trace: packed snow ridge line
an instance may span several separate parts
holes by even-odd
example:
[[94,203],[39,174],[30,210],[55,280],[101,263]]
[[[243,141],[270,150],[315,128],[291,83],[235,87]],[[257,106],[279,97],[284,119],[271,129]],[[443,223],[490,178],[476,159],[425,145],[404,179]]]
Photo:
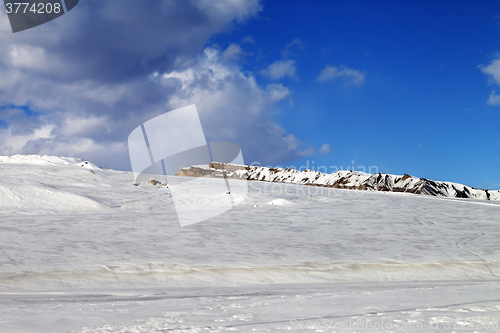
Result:
[[175,176],[202,177],[214,177],[272,182],[297,184],[344,189],[401,192],[432,196],[460,198],[469,198],[485,200],[500,200],[500,190],[483,190],[455,183],[436,181],[415,177],[405,174],[401,176],[382,173],[372,174],[347,170],[342,170],[332,174],[324,173],[312,170],[299,171],[294,169],[272,168],[257,166],[249,166],[215,162],[204,166],[195,166],[181,169]]

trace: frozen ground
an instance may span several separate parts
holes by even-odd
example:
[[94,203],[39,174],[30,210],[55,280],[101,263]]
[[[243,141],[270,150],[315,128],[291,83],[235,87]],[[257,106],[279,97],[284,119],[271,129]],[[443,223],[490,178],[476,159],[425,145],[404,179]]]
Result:
[[314,332],[500,332],[500,202],[427,197],[411,194],[343,190],[288,184],[249,182],[249,197],[236,208],[210,220],[182,228],[178,223],[168,188],[146,184],[134,187],[131,173],[100,169],[90,163],[68,158],[19,156],[0,160],[0,332],[270,332],[291,331]]

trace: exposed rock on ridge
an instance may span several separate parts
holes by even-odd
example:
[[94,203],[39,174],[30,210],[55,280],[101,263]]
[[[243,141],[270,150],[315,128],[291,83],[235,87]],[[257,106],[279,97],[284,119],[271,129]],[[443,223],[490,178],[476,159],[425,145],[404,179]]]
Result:
[[432,196],[463,198],[471,198],[485,200],[500,200],[500,191],[488,190],[483,190],[455,183],[436,181],[411,176],[406,174],[402,176],[380,173],[374,175],[350,170],[342,170],[332,174],[327,174],[312,170],[299,171],[293,169],[271,168],[256,166],[249,166],[215,162],[205,166],[195,166],[182,169],[175,175],[193,177],[210,177],[254,180],[270,182],[289,183],[335,188],[359,190],[370,190],[411,193]]

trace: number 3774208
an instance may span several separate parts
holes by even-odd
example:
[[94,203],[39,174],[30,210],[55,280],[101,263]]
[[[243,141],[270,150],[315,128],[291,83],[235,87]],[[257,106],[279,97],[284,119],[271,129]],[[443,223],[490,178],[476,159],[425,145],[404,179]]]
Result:
[[25,13],[30,12],[36,14],[41,14],[60,13],[61,9],[61,3],[55,3],[53,4],[49,2],[47,3],[24,3],[19,2],[19,3],[5,3],[6,9],[7,14],[16,13]]

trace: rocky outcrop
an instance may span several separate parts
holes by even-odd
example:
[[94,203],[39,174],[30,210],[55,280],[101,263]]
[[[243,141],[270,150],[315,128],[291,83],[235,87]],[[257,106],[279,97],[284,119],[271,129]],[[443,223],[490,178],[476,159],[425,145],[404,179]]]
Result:
[[470,198],[486,200],[500,200],[500,191],[488,190],[483,190],[455,183],[434,181],[405,174],[400,176],[382,173],[371,174],[346,170],[342,170],[332,174],[327,174],[312,170],[299,171],[294,169],[272,168],[257,166],[249,166],[215,162],[204,166],[195,166],[182,169],[175,175],[193,177],[209,177],[239,179],[253,180],[271,182],[300,184],[314,186],[359,190],[382,191],[412,193],[422,195],[461,198]]

